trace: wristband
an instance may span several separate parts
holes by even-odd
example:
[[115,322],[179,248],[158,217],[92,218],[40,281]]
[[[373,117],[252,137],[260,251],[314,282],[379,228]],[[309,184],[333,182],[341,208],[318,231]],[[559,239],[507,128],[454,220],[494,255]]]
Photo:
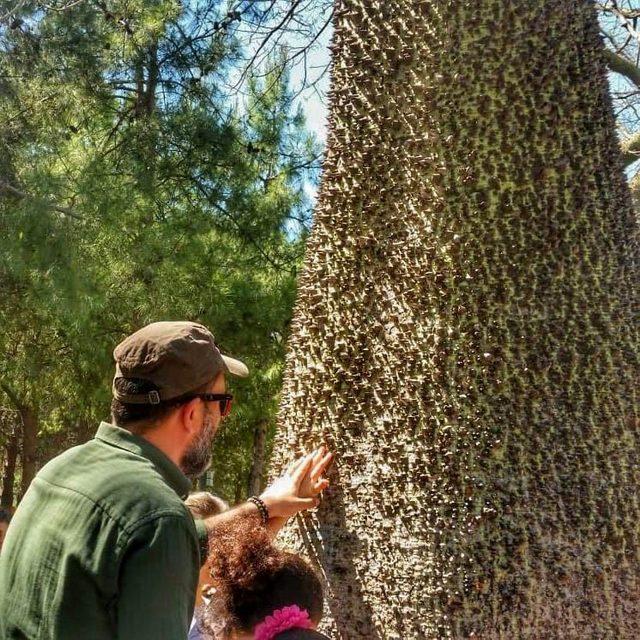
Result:
[[250,502],[256,506],[258,510],[262,520],[263,525],[267,524],[270,518],[268,509],[266,505],[262,499],[256,496],[251,496],[253,497],[248,498],[248,502]]

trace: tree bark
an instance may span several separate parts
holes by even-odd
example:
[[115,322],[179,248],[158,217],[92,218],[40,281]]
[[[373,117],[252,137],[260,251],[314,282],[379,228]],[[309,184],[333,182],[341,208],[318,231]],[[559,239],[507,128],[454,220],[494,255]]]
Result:
[[256,425],[254,429],[252,460],[249,477],[248,486],[248,495],[257,495],[261,493],[263,486],[265,463],[267,432],[267,420],[260,420]]
[[144,78],[144,65],[143,54],[139,53],[135,63],[134,73],[136,88],[136,100],[134,110],[135,117],[138,118],[144,113],[144,106],[146,98]]
[[34,408],[27,406],[22,406],[20,412],[22,423],[22,466],[21,489],[20,499],[24,496],[36,473],[37,469],[37,447],[38,421],[37,412]]
[[245,484],[244,478],[246,478],[243,473],[238,473],[236,480],[235,490],[234,495],[234,503],[238,504],[243,501],[244,495],[243,496]]
[[154,113],[156,102],[156,92],[159,75],[158,56],[158,47],[155,41],[150,47],[148,53],[147,76],[147,81],[145,91],[144,103],[146,116],[149,117]]
[[[285,536],[320,561],[328,581],[328,616],[323,628],[336,639],[627,639],[638,637],[640,572],[638,361],[639,257],[638,229],[623,172],[595,12],[591,2],[546,0],[408,1],[345,0],[336,6],[329,135],[323,177],[294,316],[275,451],[309,448],[325,440],[337,453],[332,487],[318,513],[298,519]],[[275,473],[287,462],[284,454],[275,461]]]
[[0,496],[0,507],[5,508],[9,508],[13,507],[14,501],[15,473],[19,448],[18,435],[18,430],[15,426],[10,434],[9,434],[5,448],[5,454],[2,475],[2,493]]

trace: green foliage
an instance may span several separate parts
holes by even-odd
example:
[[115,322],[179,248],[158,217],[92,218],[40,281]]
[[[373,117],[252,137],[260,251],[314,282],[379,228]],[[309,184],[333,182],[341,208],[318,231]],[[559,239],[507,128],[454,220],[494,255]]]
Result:
[[107,418],[112,370],[111,350],[123,336],[148,322],[163,319],[193,319],[210,326],[223,350],[246,360],[254,373],[248,382],[237,385],[240,411],[223,431],[216,453],[216,490],[230,498],[249,473],[252,430],[258,419],[273,421],[283,350],[294,294],[295,271],[304,238],[308,208],[303,189],[318,151],[299,113],[293,110],[284,61],[278,58],[250,78],[246,100],[237,102],[225,89],[234,72],[239,45],[227,15],[217,2],[117,1],[90,3],[22,4],[0,30],[0,294],[1,405],[13,408],[23,404],[37,411],[40,425],[39,456],[43,461],[70,444],[90,437],[99,419]]

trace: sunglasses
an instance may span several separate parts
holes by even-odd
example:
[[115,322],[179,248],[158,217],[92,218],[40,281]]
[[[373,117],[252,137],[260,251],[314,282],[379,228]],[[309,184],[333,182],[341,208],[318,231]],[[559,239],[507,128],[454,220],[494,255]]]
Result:
[[192,396],[188,399],[199,398],[206,402],[220,402],[220,413],[223,418],[228,416],[231,411],[233,399],[233,394],[204,393],[190,395]]

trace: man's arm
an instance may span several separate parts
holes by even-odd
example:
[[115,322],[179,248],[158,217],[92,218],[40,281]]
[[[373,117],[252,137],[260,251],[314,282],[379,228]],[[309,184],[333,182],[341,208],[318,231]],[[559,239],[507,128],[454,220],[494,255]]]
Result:
[[192,533],[184,519],[176,516],[164,516],[144,525],[136,531],[122,561],[117,609],[117,638],[137,640],[184,640],[187,636],[193,611],[198,559]]

